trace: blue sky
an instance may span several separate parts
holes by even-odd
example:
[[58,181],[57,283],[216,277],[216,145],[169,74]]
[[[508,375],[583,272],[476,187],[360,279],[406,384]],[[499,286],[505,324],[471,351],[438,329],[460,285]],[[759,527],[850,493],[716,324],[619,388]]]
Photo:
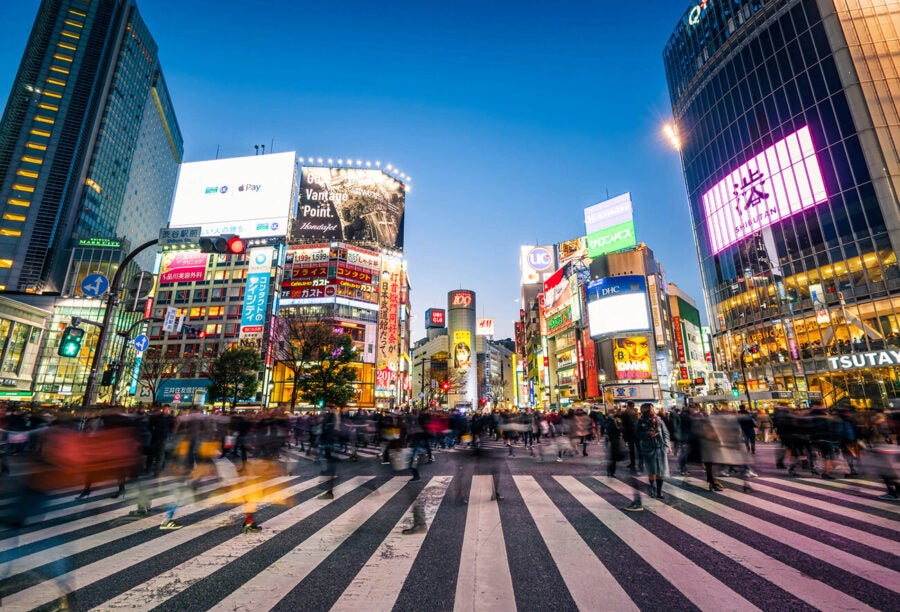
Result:
[[[518,246],[552,243],[584,235],[583,209],[610,196],[632,192],[638,241],[646,242],[663,264],[668,278],[703,303],[679,159],[661,137],[660,128],[671,114],[661,53],[687,3],[652,0],[641,2],[469,2],[308,2],[208,0],[138,0],[138,6],[160,49],[161,60],[185,142],[185,162],[232,156],[253,155],[255,143],[307,157],[349,157],[393,163],[412,178],[406,211],[405,244],[412,286],[413,338],[423,336],[425,309],[446,306],[447,291],[463,287],[477,292],[478,315],[495,318],[498,337],[510,337],[519,308]],[[1,4],[5,35],[0,41],[0,97],[5,102],[40,1],[18,0]]]

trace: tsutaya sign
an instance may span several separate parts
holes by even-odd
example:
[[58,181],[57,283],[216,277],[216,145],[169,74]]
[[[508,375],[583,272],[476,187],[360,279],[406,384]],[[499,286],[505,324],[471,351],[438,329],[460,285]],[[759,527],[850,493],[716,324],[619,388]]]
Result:
[[900,366],[900,350],[885,350],[879,351],[837,356],[828,358],[831,371],[836,371],[867,367],[894,366]]

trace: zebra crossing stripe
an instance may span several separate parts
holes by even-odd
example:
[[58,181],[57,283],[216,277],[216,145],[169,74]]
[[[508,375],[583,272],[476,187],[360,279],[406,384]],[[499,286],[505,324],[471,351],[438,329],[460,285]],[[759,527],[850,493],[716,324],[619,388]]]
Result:
[[[332,612],[354,612],[361,609],[380,610],[389,610],[393,608],[405,581],[423,543],[428,530],[452,480],[452,476],[438,476],[432,478],[419,494],[416,501],[358,573],[332,608]],[[425,520],[425,531],[410,535],[404,535],[399,532],[408,525],[408,517],[416,503],[422,503]]]
[[[149,608],[160,605],[189,587],[247,553],[292,525],[305,519],[329,504],[332,500],[313,498],[283,512],[264,523],[262,532],[233,538],[173,568],[103,604],[97,610]],[[352,491],[374,477],[357,476],[337,486],[333,490],[335,500]],[[293,488],[293,494],[316,487],[327,479],[323,477],[317,477]]]
[[[643,501],[645,507],[655,515],[699,541],[708,545],[714,545],[715,550],[801,600],[821,610],[835,609],[846,610],[875,610],[839,590],[812,578],[795,568],[773,558],[747,544],[663,503],[652,499]],[[594,477],[598,481],[629,499],[633,496],[634,490],[631,486],[617,479]]]
[[[895,540],[872,534],[862,530],[822,518],[811,513],[768,501],[758,497],[732,491],[723,491],[726,496],[745,501],[749,498],[756,507],[796,521],[806,526],[816,528],[891,554],[900,555],[900,547]],[[893,530],[900,530],[900,524],[892,520],[854,510],[819,500],[813,499],[754,482],[753,487],[754,491],[779,497],[781,499],[799,504],[805,507],[830,512],[837,515]],[[735,482],[735,479],[723,478],[724,482]]]
[[881,492],[885,491],[884,485],[876,483],[866,480],[855,478],[845,479],[845,482],[859,486],[864,487],[871,488]]
[[[31,554],[0,565],[0,573],[11,565],[14,571],[28,571],[55,559],[60,555],[64,556],[80,553],[151,527],[156,527],[161,519],[156,516],[127,524],[109,528],[102,532],[48,549]],[[11,548],[23,546],[96,525],[100,522],[122,518],[124,509],[118,508],[107,512],[60,524],[0,541],[0,547],[8,544]],[[230,492],[212,497],[196,505],[196,509],[201,510],[223,502]],[[157,505],[167,505],[177,496],[177,492],[160,499],[154,500]],[[222,485],[215,483],[199,489],[196,493],[204,493],[219,489]],[[77,514],[77,507],[69,513]]]
[[555,480],[620,539],[640,556],[670,583],[698,607],[705,610],[758,610],[758,608],[645,528],[572,476],[554,476]]
[[[815,538],[806,536],[726,505],[676,487],[671,487],[667,490],[670,495],[725,519],[757,532],[761,535],[805,554],[893,591],[900,593],[900,573],[826,544]],[[724,491],[716,495],[726,495],[754,507],[761,507],[763,500],[749,496],[742,496],[728,491]],[[767,504],[777,512],[781,507],[775,504]],[[810,519],[816,518],[807,514],[801,515]],[[689,479],[702,484],[694,479]]]
[[468,504],[454,604],[455,612],[469,611],[483,608],[498,612],[502,610],[516,610],[515,599],[501,523],[498,503],[490,500],[494,493],[493,475],[473,475]]
[[210,610],[229,611],[239,609],[256,610],[271,609],[324,560],[397,493],[409,479],[405,477],[395,477],[372,492],[288,553],[271,564],[251,580],[214,606]]
[[[793,489],[826,495],[834,499],[865,506],[897,514],[900,514],[900,506],[894,503],[882,501],[858,495],[853,495],[837,491],[832,491],[815,486],[803,484],[792,480],[781,480],[770,478],[758,478],[757,480],[772,483],[778,483]],[[820,481],[813,481],[828,486],[833,486],[837,488],[856,489],[851,485],[843,485],[843,483],[824,480]]]
[[[84,587],[123,570],[138,564],[173,547],[203,536],[209,530],[218,527],[223,517],[232,511],[227,509],[222,512],[177,531],[171,532],[88,565],[70,571],[57,578],[57,582],[69,585],[73,590]],[[13,562],[12,569],[19,573],[59,559],[71,556],[146,529],[158,529],[159,517],[153,517],[118,527],[48,549]],[[53,580],[35,585],[4,598],[4,605],[28,609],[39,607],[52,601],[59,595]],[[181,507],[180,513],[187,514],[216,507],[246,493],[259,490],[256,484],[232,491]],[[292,495],[292,489],[284,489],[265,496],[260,503],[277,503]],[[267,482],[267,486],[276,486],[290,480],[290,477],[280,477]]]
[[[123,508],[117,508],[103,513],[93,515],[65,523],[0,540],[0,550],[9,550],[13,548],[24,546],[46,539],[95,525],[100,522],[122,517]],[[156,506],[163,506],[171,501],[173,494],[152,500]],[[57,518],[62,518],[68,516],[74,516],[80,513],[80,507],[72,507],[65,513],[60,514]],[[198,493],[205,493],[219,488],[220,484],[212,484],[198,489]],[[45,514],[40,521],[50,520]]]
[[580,610],[589,610],[602,602],[603,608],[618,610],[639,610],[633,601],[533,477],[516,475],[513,479],[574,601]]

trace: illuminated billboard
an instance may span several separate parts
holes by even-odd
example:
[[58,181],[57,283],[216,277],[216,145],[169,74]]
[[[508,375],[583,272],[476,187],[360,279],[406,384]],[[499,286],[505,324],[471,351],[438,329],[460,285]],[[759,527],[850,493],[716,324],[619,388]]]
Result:
[[458,370],[468,370],[471,366],[472,353],[471,342],[471,333],[466,330],[455,330],[453,336],[453,367]]
[[552,246],[520,246],[520,259],[521,285],[529,285],[542,283],[547,275],[551,273],[555,268],[555,259]]
[[736,169],[703,194],[702,201],[712,253],[717,253],[748,236],[806,209],[818,205],[828,198],[809,129],[805,126],[769,147]]
[[376,390],[385,391],[392,390],[399,369],[400,361],[399,343],[400,337],[400,318],[399,314],[402,276],[402,259],[385,255],[382,259],[382,266],[380,280],[381,284],[378,295],[379,311],[377,324],[376,355]]
[[296,197],[295,184],[296,169],[295,152],[187,163],[181,165],[169,224],[171,228],[200,226],[202,235],[237,234],[244,238],[286,235],[289,215]]
[[405,185],[380,170],[321,167],[302,167],[299,203],[291,238],[300,241],[345,241],[374,243],[384,247],[402,249],[403,239],[405,196]]
[[623,338],[617,338],[613,340],[613,358],[616,375],[616,380],[644,380],[652,378],[651,359],[648,340],[647,336],[632,336]]
[[179,282],[188,282],[203,281],[205,277],[209,254],[192,251],[184,251],[180,252],[165,252],[162,256],[159,278],[159,284],[169,284]]
[[580,237],[574,239],[562,242],[557,245],[560,267],[571,260],[581,260],[587,257],[587,250],[585,237]]
[[627,221],[592,233],[586,237],[587,253],[590,258],[595,258],[605,254],[637,246],[633,221]]
[[442,309],[431,308],[431,309],[426,310],[425,317],[425,325],[426,329],[435,328],[444,328],[446,325],[446,311]]
[[584,209],[584,215],[586,234],[597,232],[614,226],[633,221],[633,206],[629,192],[621,195],[604,201]]
[[476,335],[481,336],[493,336],[495,333],[495,326],[493,318],[478,318],[476,328]]
[[569,305],[573,295],[570,281],[570,277],[564,276],[565,268],[560,268],[544,282],[543,286],[544,292],[543,305],[545,313],[551,313],[565,306]]
[[594,337],[618,333],[636,331],[646,331],[650,329],[650,316],[646,294],[646,282],[643,276],[631,275],[605,278],[589,282],[586,286],[590,335]]

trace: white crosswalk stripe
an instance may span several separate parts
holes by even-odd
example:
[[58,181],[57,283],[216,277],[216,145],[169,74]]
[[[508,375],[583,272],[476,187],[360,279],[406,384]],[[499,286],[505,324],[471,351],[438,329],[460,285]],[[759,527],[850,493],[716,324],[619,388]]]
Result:
[[[578,474],[531,473],[494,476],[477,472],[468,479],[462,471],[444,475],[438,460],[419,484],[379,466],[338,480],[332,500],[317,497],[325,478],[305,463],[305,476],[278,476],[258,482],[243,481],[227,487],[210,481],[177,512],[186,526],[176,532],[159,531],[160,513],[117,525],[128,509],[100,500],[73,500],[71,494],[49,500],[53,523],[33,525],[18,537],[0,532],[0,592],[4,609],[31,609],[52,603],[64,587],[81,610],[166,609],[264,610],[296,606],[298,597],[316,592],[323,607],[338,611],[403,607],[405,592],[427,597],[438,579],[455,610],[513,610],[523,608],[522,580],[540,580],[563,589],[579,609],[635,610],[646,607],[646,585],[623,577],[652,575],[699,609],[752,610],[771,608],[773,598],[788,596],[819,609],[866,610],[887,608],[900,589],[900,507],[874,498],[878,483],[767,478],[754,479],[749,494],[730,488],[720,493],[707,493],[697,478],[674,479],[665,487],[666,502],[644,498],[644,514],[626,514],[624,506],[647,485],[634,478],[611,479]],[[241,503],[258,498],[264,531],[240,536]],[[623,575],[607,545],[609,538],[645,566]],[[169,477],[147,482],[158,483],[154,506],[159,509],[176,494],[178,483]],[[555,566],[556,575],[520,576],[539,557]],[[729,582],[735,568],[755,578],[752,589]],[[506,489],[504,501],[492,501],[496,482]],[[407,535],[414,511],[425,525]],[[468,494],[468,505],[457,504],[449,491]],[[324,571],[333,582],[326,594],[321,588]],[[870,587],[845,584],[849,574]],[[335,567],[351,568],[331,577]]]

